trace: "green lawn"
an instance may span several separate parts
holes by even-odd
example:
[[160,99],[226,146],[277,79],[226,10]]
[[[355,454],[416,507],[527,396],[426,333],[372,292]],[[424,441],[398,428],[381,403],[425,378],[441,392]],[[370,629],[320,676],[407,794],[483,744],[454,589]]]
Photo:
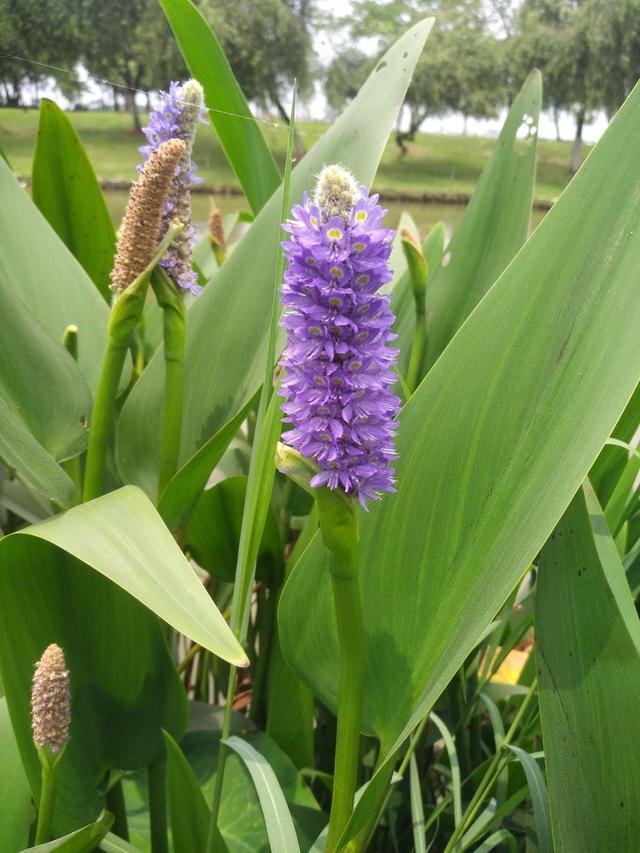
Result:
[[[419,195],[425,193],[470,193],[495,144],[495,140],[481,137],[419,134],[406,156],[402,157],[392,137],[384,154],[375,184],[376,189],[401,191]],[[139,159],[137,148],[142,143],[140,137],[132,132],[130,115],[107,112],[78,112],[69,114],[82,139],[99,178],[130,181],[135,175],[135,167]],[[0,109],[0,145],[15,171],[22,176],[29,176],[39,113],[34,110]],[[542,140],[539,144],[536,195],[538,199],[550,201],[557,197],[568,181],[569,143]],[[238,185],[211,128],[202,127],[199,132],[194,155],[206,184],[216,187]],[[286,128],[263,124],[263,131],[277,159],[282,162],[286,141]],[[299,128],[305,147],[309,148],[322,133],[327,125],[302,123]]]

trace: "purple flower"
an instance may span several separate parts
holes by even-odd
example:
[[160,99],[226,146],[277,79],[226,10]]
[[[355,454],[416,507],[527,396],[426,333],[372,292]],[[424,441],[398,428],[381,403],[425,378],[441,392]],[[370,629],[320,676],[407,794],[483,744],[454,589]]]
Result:
[[302,204],[293,207],[293,218],[284,225],[292,238],[283,244],[288,263],[282,290],[282,301],[286,309],[282,324],[289,338],[281,363],[287,369],[281,391],[285,421],[294,425],[282,439],[305,456],[312,458],[321,470],[310,482],[315,488],[324,485],[358,498],[365,509],[367,499],[378,499],[384,491],[395,491],[391,460],[396,458],[394,447],[395,416],[399,410],[399,400],[392,392],[397,351],[386,344],[396,337],[390,330],[394,317],[390,309],[390,296],[378,292],[392,277],[388,262],[394,232],[381,226],[385,212],[378,204],[378,195],[369,196],[365,187],[356,188],[350,175],[333,165],[321,173],[313,203],[305,193]]
[[148,143],[139,149],[146,161],[161,143],[169,139],[183,139],[187,146],[177,168],[165,208],[160,237],[165,233],[171,220],[176,218],[185,224],[185,228],[168,249],[160,263],[177,286],[183,290],[187,290],[197,295],[202,289],[192,268],[192,253],[195,231],[191,221],[190,188],[202,180],[195,175],[196,167],[191,157],[197,121],[204,121],[203,94],[202,88],[196,80],[190,80],[182,85],[176,82],[171,83],[168,92],[160,92],[161,102],[159,108],[151,112],[149,126],[142,129]]

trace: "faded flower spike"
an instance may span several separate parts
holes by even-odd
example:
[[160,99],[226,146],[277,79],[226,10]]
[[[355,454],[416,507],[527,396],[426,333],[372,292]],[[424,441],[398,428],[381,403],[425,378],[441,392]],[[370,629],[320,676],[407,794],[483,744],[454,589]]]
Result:
[[193,184],[199,183],[201,179],[195,175],[196,167],[192,160],[192,150],[198,121],[204,122],[203,87],[194,79],[181,84],[172,81],[168,91],[160,93],[161,101],[159,108],[150,114],[149,126],[142,129],[148,143],[139,149],[147,161],[158,147],[166,140],[176,138],[184,141],[185,148],[172,180],[169,196],[164,209],[162,235],[166,232],[170,222],[176,218],[186,226],[172,243],[160,262],[172,280],[180,289],[189,291],[196,295],[203,289],[197,283],[197,276],[192,268],[192,253],[195,230],[191,221],[190,189]]
[[349,171],[337,165],[330,165],[324,167],[319,174],[314,194],[313,201],[320,211],[323,223],[333,216],[340,216],[345,222],[349,221],[350,214],[358,198],[358,188],[354,178]]
[[111,277],[111,289],[117,295],[127,288],[143,271],[152,259],[159,241],[166,229],[163,222],[170,186],[177,167],[187,147],[182,140],[170,139],[159,146],[149,158],[140,172],[138,180],[132,185],[119,236],[115,262]]
[[64,653],[58,645],[50,644],[36,665],[32,690],[32,722],[33,738],[35,745],[41,749],[48,749],[54,756],[58,755],[69,740],[70,714],[70,696],[69,673],[65,665]]
[[336,213],[338,192],[327,189],[327,174],[333,187],[341,187],[343,203],[354,179],[345,171],[335,166],[323,170],[315,197],[323,203],[310,202],[306,193],[301,204],[293,207],[293,218],[283,226],[292,236],[283,245],[288,262],[282,292],[285,315],[282,322],[289,338],[281,362],[286,371],[280,394],[287,399],[282,408],[293,428],[282,436],[285,442],[313,460],[321,470],[310,480],[311,487],[327,486],[357,498],[366,509],[366,499],[378,499],[384,491],[395,491],[391,462],[396,456],[394,448],[395,416],[399,410],[399,400],[390,390],[396,378],[393,369],[398,351],[386,345],[396,336],[390,331],[394,317],[389,307],[390,297],[377,291],[393,277],[387,265],[394,232],[380,226],[385,212],[378,204],[378,195],[369,196],[365,187],[360,187],[352,205]]

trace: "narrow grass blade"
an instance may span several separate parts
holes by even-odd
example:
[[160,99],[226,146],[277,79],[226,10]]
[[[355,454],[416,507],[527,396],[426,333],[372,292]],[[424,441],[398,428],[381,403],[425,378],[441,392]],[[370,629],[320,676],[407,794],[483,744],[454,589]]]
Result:
[[528,784],[530,797],[533,809],[536,833],[537,853],[553,853],[553,846],[548,792],[542,772],[536,760],[526,751],[514,745],[510,745],[509,749],[514,753],[522,765]]
[[461,779],[460,768],[456,749],[454,739],[450,731],[444,722],[439,716],[432,712],[429,719],[437,726],[444,741],[448,756],[451,770],[451,779],[454,814],[454,822],[456,827],[459,825],[462,818],[462,802]]
[[227,746],[237,753],[244,762],[253,780],[260,802],[272,851],[287,851],[287,853],[300,853],[296,832],[287,803],[274,771],[264,757],[247,742],[236,736],[230,736],[225,742]]
[[413,753],[410,759],[410,797],[413,833],[415,853],[426,853],[425,824],[425,820],[420,781],[416,759]]

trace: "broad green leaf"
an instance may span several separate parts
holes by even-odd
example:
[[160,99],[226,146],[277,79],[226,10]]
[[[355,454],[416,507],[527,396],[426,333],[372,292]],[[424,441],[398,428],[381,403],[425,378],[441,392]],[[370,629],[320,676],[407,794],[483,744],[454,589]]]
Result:
[[5,816],[0,821],[0,849],[9,853],[23,849],[28,843],[30,826],[34,816],[34,812],[29,784],[23,768],[15,737],[9,716],[5,697],[0,697],[0,815]]
[[252,778],[260,803],[270,844],[272,850],[292,851],[290,853],[299,853],[300,849],[290,812],[284,795],[273,770],[263,755],[241,738],[233,735],[223,741],[242,759]]
[[542,772],[535,759],[529,753],[517,746],[509,745],[509,749],[516,755],[524,770],[529,789],[529,796],[533,808],[536,836],[537,853],[554,853],[551,829],[551,821],[549,811],[549,801],[547,789]]
[[167,795],[173,845],[175,853],[189,853],[206,850],[209,826],[210,810],[204,799],[200,786],[184,755],[174,740],[165,731],[164,735],[167,752]]
[[105,836],[112,825],[114,820],[113,815],[107,811],[102,811],[96,821],[60,838],[28,848],[24,853],[52,853],[56,851],[60,853],[91,853]]
[[[188,311],[189,331],[185,363],[185,402],[180,463],[184,464],[254,396],[263,379],[275,268],[279,249],[277,245],[281,199],[279,190],[257,217],[242,240]],[[293,170],[291,198],[298,201],[304,190],[312,189],[317,173],[324,164],[338,161],[352,170],[360,183],[370,184],[431,25],[430,19],[413,27],[388,51],[351,105]],[[136,483],[152,496],[156,489],[160,439],[155,424],[161,421],[163,388],[163,354],[157,353],[125,404],[120,420],[117,453],[119,470],[125,482]]]
[[175,35],[191,75],[203,85],[205,103],[209,110],[209,115],[226,155],[240,182],[254,213],[258,213],[280,184],[279,171],[258,124],[255,120],[220,44],[197,8],[188,0],[159,0]]
[[[213,576],[224,581],[233,582],[248,478],[239,476],[224,480],[202,494],[189,523],[186,533],[187,545],[197,562]],[[281,584],[283,575],[282,544],[276,514],[269,504],[266,522],[257,557],[257,578],[276,588]]]
[[10,171],[4,161],[0,160],[0,276],[55,341],[61,341],[66,326],[74,324],[78,327],[79,349],[78,363],[91,388],[95,388],[107,337],[108,307],[89,277],[29,198]]
[[61,239],[84,268],[104,298],[110,302],[109,284],[115,249],[115,233],[111,219],[94,172],[77,133],[61,109],[52,100],[41,99],[39,126],[32,170],[32,196],[34,202]]
[[73,493],[73,484],[56,462],[78,455],[86,446],[87,434],[85,425],[91,409],[91,395],[79,367],[62,346],[50,337],[0,275],[0,313],[3,333],[0,337],[0,454],[33,488],[62,504],[67,504]]
[[161,729],[180,736],[186,721],[186,698],[156,614],[209,650],[242,664],[244,653],[148,499],[138,489],[126,487],[3,539],[0,546],[0,670],[21,754],[33,791],[39,789],[39,762],[30,735],[30,685],[34,663],[48,644],[55,641],[64,649],[72,681],[72,737],[60,767],[56,801],[56,832],[69,832],[96,818],[100,800],[96,787],[109,768],[134,769],[154,761],[163,748]]
[[475,190],[427,292],[427,367],[432,365],[469,314],[509,263],[528,237],[535,176],[538,120],[542,86],[540,73],[534,70],[528,77],[510,110],[490,161],[483,171]]
[[579,491],[541,554],[536,602],[536,647],[540,685],[540,706],[555,850],[564,853],[635,849],[640,832],[640,787],[638,783],[638,751],[636,723],[640,697],[640,626],[616,549],[593,491],[588,483]]
[[[397,447],[398,494],[386,496],[362,519],[360,549],[366,644],[363,726],[381,738],[384,752],[393,751],[433,704],[541,548],[611,432],[640,378],[640,352],[636,344],[640,291],[634,280],[640,260],[639,202],[627,189],[640,179],[640,146],[628,142],[640,137],[640,91],[637,87],[558,202],[466,321],[400,414]],[[328,707],[335,709],[338,678],[337,644],[326,555],[317,536],[285,584],[279,611],[280,640],[286,659]]]

